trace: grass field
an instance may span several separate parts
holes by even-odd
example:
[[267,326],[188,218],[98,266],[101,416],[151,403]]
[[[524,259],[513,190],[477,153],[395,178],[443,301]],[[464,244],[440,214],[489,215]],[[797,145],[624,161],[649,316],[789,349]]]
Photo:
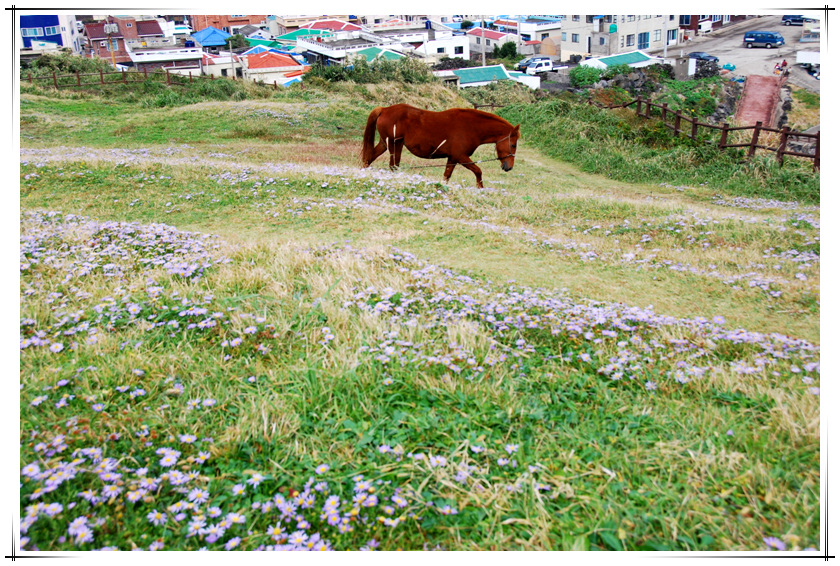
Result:
[[[780,171],[768,163],[742,164],[743,191],[727,176],[689,184],[681,172],[660,166],[656,178],[639,183],[619,161],[642,149],[620,140],[609,147],[614,175],[564,160],[537,125],[528,126],[511,173],[483,163],[486,189],[475,189],[471,172],[457,168],[449,186],[441,184],[442,170],[405,153],[401,172],[390,172],[383,157],[367,170],[358,169],[361,128],[374,105],[425,99],[435,107],[467,104],[440,87],[350,87],[283,91],[277,97],[155,108],[136,102],[24,92],[21,102],[21,547],[44,550],[326,549],[795,550],[819,547],[820,214],[817,176],[802,167]],[[473,157],[489,160],[493,149],[486,145]],[[676,148],[688,160],[693,148]]]

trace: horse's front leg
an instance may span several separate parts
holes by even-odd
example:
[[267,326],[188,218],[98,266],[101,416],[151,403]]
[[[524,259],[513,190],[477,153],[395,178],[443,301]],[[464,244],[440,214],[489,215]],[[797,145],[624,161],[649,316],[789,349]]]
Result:
[[474,173],[476,177],[477,188],[484,188],[482,181],[482,172],[480,168],[476,165],[468,161],[469,162],[462,163],[464,167],[468,169]]
[[449,157],[445,168],[444,175],[444,183],[448,183],[454,169],[458,162],[451,157]]

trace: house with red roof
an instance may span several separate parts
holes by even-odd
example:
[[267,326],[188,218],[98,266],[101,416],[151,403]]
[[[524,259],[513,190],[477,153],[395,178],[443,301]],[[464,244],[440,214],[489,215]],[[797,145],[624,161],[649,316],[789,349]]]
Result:
[[245,78],[249,80],[263,81],[268,84],[276,83],[282,85],[286,85],[294,81],[299,81],[303,74],[310,70],[310,66],[301,64],[291,56],[273,51],[265,51],[260,53],[256,53],[242,57]]
[[486,53],[491,53],[497,45],[500,49],[505,42],[517,43],[517,35],[514,33],[506,33],[490,30],[486,28],[473,28],[468,32],[470,51],[481,53],[482,51]]
[[328,19],[326,20],[319,20],[301,25],[299,29],[327,30],[328,31],[361,31],[363,27],[349,22],[333,19]]

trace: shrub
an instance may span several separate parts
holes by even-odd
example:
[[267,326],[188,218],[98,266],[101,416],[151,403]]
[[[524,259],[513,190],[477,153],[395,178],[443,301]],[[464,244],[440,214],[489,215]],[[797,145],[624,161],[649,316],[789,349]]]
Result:
[[621,64],[617,65],[609,65],[600,78],[608,80],[620,75],[627,75],[634,71],[629,65],[625,64]]
[[595,83],[601,79],[601,70],[597,68],[581,65],[572,69],[569,74],[571,86],[575,88],[581,88]]
[[405,57],[395,61],[386,60],[381,58],[369,63],[362,57],[357,57],[350,66],[330,66],[316,65],[304,76],[304,80],[321,79],[330,82],[352,81],[363,84],[372,84],[390,81],[399,81],[411,84],[428,83],[439,80],[431,72],[428,66],[416,59]]

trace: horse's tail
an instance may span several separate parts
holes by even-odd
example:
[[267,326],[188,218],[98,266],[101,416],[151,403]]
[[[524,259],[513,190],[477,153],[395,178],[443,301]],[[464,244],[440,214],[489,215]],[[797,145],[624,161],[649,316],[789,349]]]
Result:
[[383,110],[383,107],[376,107],[369,116],[363,137],[363,144],[361,153],[362,167],[368,167],[374,159],[374,145],[377,121]]

